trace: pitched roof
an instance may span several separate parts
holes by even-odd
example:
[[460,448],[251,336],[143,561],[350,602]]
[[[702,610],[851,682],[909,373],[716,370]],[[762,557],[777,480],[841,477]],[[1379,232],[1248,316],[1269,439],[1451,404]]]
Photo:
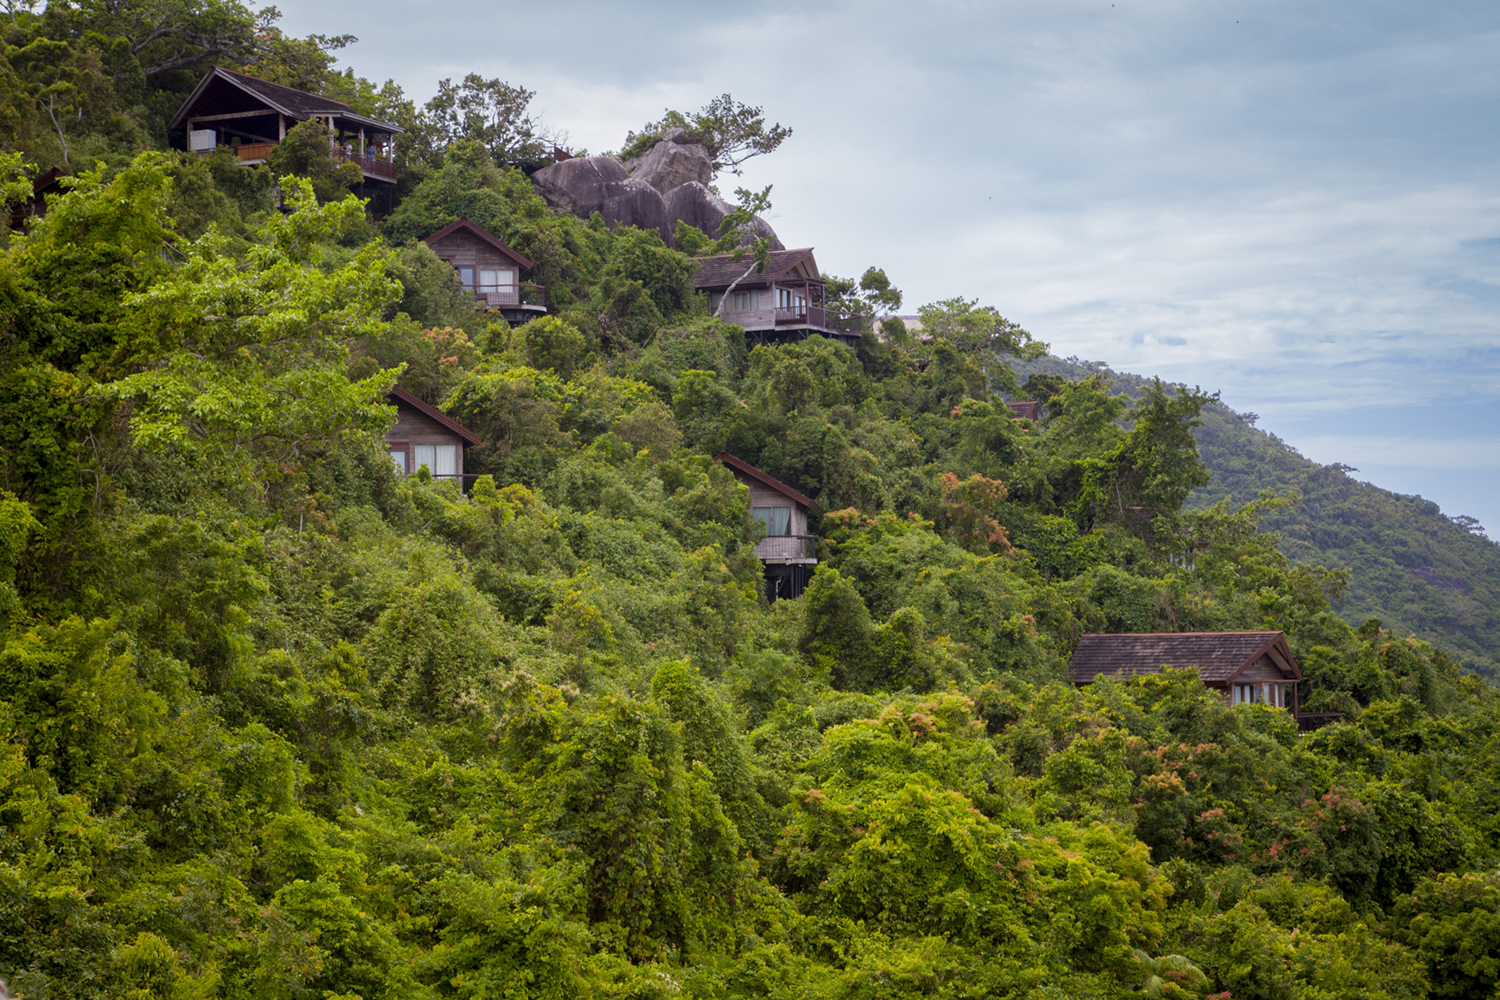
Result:
[[[747,253],[737,258],[731,254],[699,258],[694,280],[695,289],[725,289],[742,275],[753,264],[753,257]],[[747,288],[762,287],[782,278],[799,264],[805,261],[815,276],[820,273],[812,256],[812,248],[770,251],[764,272],[757,274],[751,273],[740,285]]]
[[480,440],[478,435],[464,427],[435,407],[399,387],[392,387],[387,396],[398,406],[404,405],[415,409],[457,435],[470,445],[478,444]]
[[315,115],[334,115],[396,134],[405,132],[402,128],[394,124],[360,114],[342,102],[219,67],[213,66],[181,106],[169,126],[179,128],[189,116],[188,112],[215,81],[222,81],[268,106],[272,110],[300,120],[305,120]]
[[1005,404],[1011,411],[1014,417],[1034,420],[1039,418],[1041,405],[1039,401],[1029,401],[1009,402]]
[[721,452],[714,456],[715,460],[777,492],[781,493],[800,505],[809,508],[817,508],[812,499],[746,462],[727,452]]
[[1298,681],[1302,677],[1280,630],[1247,632],[1148,633],[1144,634],[1086,634],[1081,639],[1069,665],[1074,684],[1089,684],[1099,674],[1126,679],[1143,674],[1156,673],[1165,665],[1196,668],[1205,684],[1227,684],[1242,671],[1268,653]]
[[513,259],[520,264],[523,270],[529,270],[534,266],[531,261],[485,230],[465,217],[460,218],[425,238],[424,242],[430,245],[443,238],[460,231],[468,232],[500,253]]

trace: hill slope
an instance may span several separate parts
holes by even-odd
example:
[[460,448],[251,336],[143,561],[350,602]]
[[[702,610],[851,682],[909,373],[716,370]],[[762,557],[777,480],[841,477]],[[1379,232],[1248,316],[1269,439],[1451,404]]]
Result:
[[[1281,534],[1280,549],[1294,561],[1350,569],[1353,575],[1340,614],[1354,626],[1374,617],[1394,632],[1416,635],[1451,652],[1469,668],[1493,678],[1500,669],[1500,544],[1465,530],[1442,513],[1436,504],[1417,496],[1397,494],[1351,477],[1351,467],[1311,462],[1285,442],[1224,405],[1216,403],[1204,409],[1202,426],[1195,431],[1202,457],[1213,478],[1209,486],[1195,492],[1187,506],[1204,508],[1228,496],[1237,507],[1268,488],[1281,493],[1294,488],[1304,497],[1301,505],[1272,513],[1262,525]],[[1012,364],[1022,379],[1036,370],[1076,379],[1098,372],[1106,373],[1117,390],[1136,396],[1150,380],[1134,374],[1115,372],[1098,363],[1048,358],[1034,362]]]

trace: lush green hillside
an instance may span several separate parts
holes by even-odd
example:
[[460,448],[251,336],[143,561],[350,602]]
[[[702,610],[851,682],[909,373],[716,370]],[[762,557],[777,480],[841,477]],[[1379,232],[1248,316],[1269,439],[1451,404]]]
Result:
[[[1372,617],[1397,634],[1414,634],[1456,654],[1467,667],[1493,677],[1500,668],[1500,545],[1453,522],[1434,504],[1419,497],[1395,494],[1351,477],[1349,468],[1311,463],[1277,437],[1260,429],[1217,401],[1205,407],[1195,436],[1212,481],[1189,497],[1188,508],[1203,509],[1227,497],[1237,506],[1257,497],[1262,490],[1297,491],[1303,502],[1268,513],[1261,522],[1265,529],[1280,533],[1280,550],[1295,561],[1351,570],[1349,583],[1338,611],[1355,626]],[[1078,380],[1102,369],[1099,365],[1074,364],[1049,358],[1018,366],[1019,372],[1050,371]],[[1137,376],[1109,371],[1108,376],[1119,391],[1138,396],[1149,382]]]
[[[3,197],[15,202],[53,153],[98,154],[0,254],[0,975],[18,996],[191,1000],[648,1000],[1201,997],[1342,1000],[1492,997],[1500,987],[1500,694],[1426,641],[1335,615],[1331,603],[1364,572],[1293,563],[1257,525],[1275,505],[1187,507],[1211,480],[1194,437],[1208,397],[1133,381],[1129,398],[1090,378],[1051,386],[1047,421],[1017,420],[990,387],[1016,383],[996,352],[1040,354],[1023,330],[961,298],[923,308],[924,344],[905,336],[753,346],[691,287],[696,261],[648,233],[549,211],[522,173],[479,141],[438,141],[406,163],[404,201],[380,223],[346,190],[324,134],[304,131],[269,169],[151,149],[162,136],[138,127],[184,83],[147,63],[227,37],[244,63],[271,74],[301,55],[326,72],[322,39],[287,44],[242,7],[126,4],[10,11],[3,60]],[[1283,630],[1305,672],[1301,704],[1344,718],[1305,737],[1284,709],[1228,702],[1188,669],[1074,689],[1066,665],[1084,631]],[[513,329],[475,304],[419,237],[463,214],[536,261],[549,315]],[[816,499],[820,566],[802,597],[768,603],[755,547],[766,529],[717,451],[728,450]],[[384,445],[395,384],[448,411],[476,433],[464,484],[396,472]],[[893,308],[899,295],[876,268],[834,290],[846,304]],[[44,117],[47,65],[68,70],[52,97],[79,97],[73,115]],[[149,21],[178,41],[138,48],[125,33]]]

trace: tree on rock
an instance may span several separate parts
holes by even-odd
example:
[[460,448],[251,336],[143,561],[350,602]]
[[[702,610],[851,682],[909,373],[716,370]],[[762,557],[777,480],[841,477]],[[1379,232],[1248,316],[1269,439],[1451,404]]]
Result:
[[727,93],[715,99],[698,111],[688,114],[666,108],[662,120],[644,125],[641,131],[628,133],[621,155],[622,160],[640,155],[656,144],[662,134],[673,128],[683,128],[687,142],[701,145],[712,159],[714,174],[727,170],[737,175],[741,173],[739,165],[752,157],[773,152],[793,131],[778,124],[767,126],[762,107],[753,107],[737,101]]

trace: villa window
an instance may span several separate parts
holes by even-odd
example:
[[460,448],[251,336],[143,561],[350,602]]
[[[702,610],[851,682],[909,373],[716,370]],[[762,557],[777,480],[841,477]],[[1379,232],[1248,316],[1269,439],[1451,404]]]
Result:
[[515,291],[516,281],[516,271],[512,269],[482,269],[480,273],[480,292],[488,294],[501,294]]
[[790,534],[791,506],[768,507],[752,507],[752,515],[765,526],[765,532],[768,537],[775,536],[784,536]]
[[1249,683],[1233,685],[1232,704],[1264,704],[1284,708],[1289,706],[1290,700],[1287,689],[1289,685],[1282,683]]
[[457,475],[457,445],[428,445],[418,444],[412,446],[411,464],[413,471],[425,465],[432,476],[453,478]]

